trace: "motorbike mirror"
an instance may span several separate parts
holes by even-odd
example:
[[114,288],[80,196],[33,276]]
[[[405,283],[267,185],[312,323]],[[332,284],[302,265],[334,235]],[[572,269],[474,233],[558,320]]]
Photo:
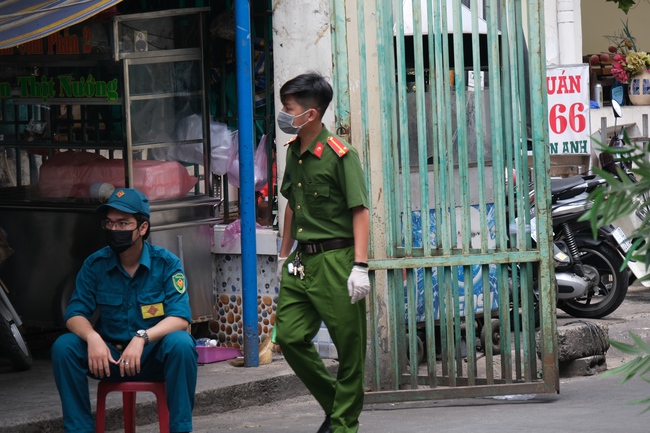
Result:
[[619,118],[622,117],[622,110],[621,106],[618,101],[617,101],[614,99],[611,100],[612,107],[614,114],[615,118]]

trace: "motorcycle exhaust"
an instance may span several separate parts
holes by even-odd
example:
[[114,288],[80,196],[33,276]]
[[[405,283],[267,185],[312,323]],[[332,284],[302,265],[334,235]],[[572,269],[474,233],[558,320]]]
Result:
[[572,273],[556,273],[556,279],[558,288],[557,297],[559,299],[571,299],[582,296],[587,290],[589,286],[587,281],[586,281],[581,277]]

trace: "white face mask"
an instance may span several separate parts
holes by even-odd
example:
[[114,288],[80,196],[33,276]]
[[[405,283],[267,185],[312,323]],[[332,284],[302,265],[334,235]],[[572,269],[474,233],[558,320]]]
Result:
[[295,118],[304,115],[312,109],[309,109],[304,112],[298,115],[292,115],[282,110],[278,113],[277,120],[278,127],[284,132],[288,134],[297,134],[302,127],[309,122],[309,120],[305,121],[302,125],[296,126],[293,125]]

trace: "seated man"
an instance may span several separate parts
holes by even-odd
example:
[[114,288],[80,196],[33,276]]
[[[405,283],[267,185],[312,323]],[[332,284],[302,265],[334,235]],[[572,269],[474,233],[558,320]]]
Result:
[[[134,189],[120,188],[113,193],[107,202],[96,209],[106,215],[101,224],[107,235],[108,245],[87,258],[77,276],[76,287],[65,315],[66,326],[72,332],[59,336],[51,350],[55,380],[61,398],[65,432],[90,433],[95,431],[94,420],[91,410],[87,376],[112,381],[165,381],[171,432],[188,432],[192,430],[192,414],[197,377],[197,354],[193,337],[186,331],[191,319],[185,276],[179,259],[167,250],[143,241],[149,236],[149,201],[145,195]],[[96,326],[91,325],[91,318],[98,311]]]

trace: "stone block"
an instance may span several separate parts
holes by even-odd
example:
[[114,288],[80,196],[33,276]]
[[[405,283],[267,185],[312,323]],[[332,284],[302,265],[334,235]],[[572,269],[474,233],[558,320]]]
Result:
[[[605,324],[586,321],[581,320],[557,327],[558,360],[561,362],[569,361],[586,357],[605,354],[609,348],[609,344],[606,340],[608,337],[608,326]],[[540,332],[537,332],[536,337],[537,354],[541,359],[541,339]]]
[[597,355],[565,361],[559,363],[559,375],[563,378],[579,376],[589,376],[606,371],[607,370],[606,355]]

